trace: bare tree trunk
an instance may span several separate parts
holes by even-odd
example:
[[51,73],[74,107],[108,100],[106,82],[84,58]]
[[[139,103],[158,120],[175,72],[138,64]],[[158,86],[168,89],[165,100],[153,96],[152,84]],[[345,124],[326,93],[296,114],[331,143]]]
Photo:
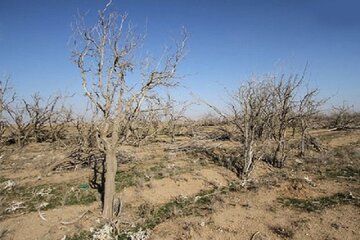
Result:
[[286,158],[285,149],[285,140],[282,138],[278,141],[277,146],[277,147],[275,151],[273,159],[273,163],[272,163],[274,167],[282,168],[284,166],[285,156]]
[[19,148],[23,147],[22,140],[21,141],[21,137],[19,134],[16,138],[17,145]]
[[305,131],[302,131],[301,136],[301,143],[300,156],[304,156],[305,154]]
[[305,120],[303,119],[301,119],[300,122],[301,139],[300,154],[301,157],[305,156],[306,146],[306,142],[305,144],[307,133],[308,127]]
[[[177,86],[176,75],[177,67],[183,58],[186,45],[187,35],[184,30],[182,41],[177,43],[177,47],[173,53],[165,54],[164,58],[154,68],[148,58],[136,60],[134,56],[139,55],[136,51],[142,44],[143,36],[138,36],[127,23],[127,14],[109,13],[107,10],[111,2],[99,13],[99,21],[92,27],[86,26],[81,17],[76,23],[75,34],[75,43],[73,54],[74,62],[80,71],[83,89],[93,108],[93,114],[94,118],[100,117],[98,123],[94,123],[99,134],[95,136],[98,141],[98,149],[105,154],[105,179],[103,195],[103,218],[113,219],[113,206],[115,191],[115,177],[117,168],[116,153],[117,146],[123,144],[130,134],[131,126],[138,120],[147,99],[156,99],[157,92],[152,90],[162,87],[173,87]],[[132,73],[138,63],[144,63],[140,65],[143,79],[138,87],[130,87],[134,84],[127,80],[128,73]],[[150,111],[156,110],[148,106]],[[88,143],[92,144],[92,139]]]
[[36,144],[37,142],[41,142],[39,140],[39,137],[38,132],[36,128],[38,127],[34,126],[34,136]]
[[115,192],[115,178],[117,167],[117,163],[115,150],[114,149],[110,149],[106,151],[105,164],[106,169],[105,176],[105,187],[104,191],[103,212],[103,216],[108,219],[111,219],[113,216],[113,203]]
[[292,137],[295,137],[296,130],[296,126],[292,126]]
[[176,142],[175,133],[175,126],[170,126],[171,136],[171,143],[175,143]]
[[251,166],[252,166],[253,162],[253,140],[248,141],[248,139],[245,147],[245,160],[244,173],[245,177],[249,174]]

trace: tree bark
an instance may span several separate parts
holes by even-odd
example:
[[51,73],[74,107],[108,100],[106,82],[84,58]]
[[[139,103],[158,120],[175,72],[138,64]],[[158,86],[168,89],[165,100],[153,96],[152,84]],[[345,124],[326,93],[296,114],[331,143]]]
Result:
[[251,140],[246,140],[250,142],[246,143],[247,146],[245,148],[245,159],[244,174],[246,178],[249,173],[251,167],[253,163],[253,141]]
[[301,145],[300,156],[304,156],[305,154],[305,131],[302,131],[301,136]]
[[277,142],[277,147],[274,154],[273,163],[272,163],[274,167],[282,168],[284,165],[284,161],[286,156],[285,153],[285,141],[282,137],[281,140]]
[[103,209],[103,216],[107,219],[112,219],[113,215],[113,203],[115,192],[115,178],[117,167],[117,163],[115,150],[111,149],[110,149],[106,151],[105,162],[106,171],[105,174],[105,181]]

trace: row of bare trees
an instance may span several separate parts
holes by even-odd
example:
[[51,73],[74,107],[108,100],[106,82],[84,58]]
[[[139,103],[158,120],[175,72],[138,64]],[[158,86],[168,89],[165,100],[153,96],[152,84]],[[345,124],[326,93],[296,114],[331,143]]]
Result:
[[55,122],[59,114],[57,106],[61,96],[49,97],[46,101],[37,93],[31,96],[30,100],[20,99],[16,96],[14,89],[10,87],[9,81],[11,77],[5,76],[0,82],[0,101],[1,133],[1,140],[4,140],[5,135],[7,132],[7,137],[6,141],[10,141],[16,142],[18,146],[22,146],[31,139],[30,137],[34,138],[34,141],[39,142],[43,141],[47,133],[53,133],[50,138],[57,138],[59,133],[55,128],[58,130],[59,126]]
[[[103,210],[103,217],[109,219],[114,218],[114,205],[118,200],[115,196],[115,177],[118,167],[117,155],[120,146],[134,140],[139,147],[146,139],[157,135],[161,130],[170,135],[173,143],[178,128],[185,119],[184,114],[188,105],[178,106],[170,94],[163,105],[159,89],[177,87],[179,82],[178,68],[185,55],[189,34],[184,30],[173,49],[167,49],[158,60],[146,55],[139,54],[146,36],[137,34],[133,26],[129,23],[127,15],[109,11],[111,0],[103,10],[99,11],[97,21],[93,24],[86,24],[83,17],[79,17],[74,27],[74,45],[71,57],[80,74],[82,87],[86,97],[90,103],[90,109],[78,117],[64,104],[65,98],[59,95],[43,98],[38,94],[34,94],[29,100],[19,99],[10,90],[7,79],[0,84],[0,110],[2,125],[2,136],[8,130],[10,135],[20,147],[30,140],[38,142],[48,140],[57,142],[62,140],[68,129],[76,130],[75,139],[82,147],[95,149],[105,155],[101,182]],[[289,127],[297,130],[301,136],[300,154],[305,154],[305,142],[314,118],[324,101],[317,99],[318,90],[305,88],[305,72],[301,75],[266,76],[262,78],[255,77],[243,85],[230,96],[230,111],[224,112],[211,105],[227,122],[235,126],[240,133],[243,146],[243,154],[245,161],[243,173],[246,177],[253,167],[255,160],[265,155],[257,146],[262,142],[269,141],[274,148],[269,159],[274,166],[282,167],[286,159],[288,150],[287,144]],[[346,116],[342,113],[340,122]]]
[[[307,138],[315,116],[319,114],[321,105],[326,101],[318,98],[318,89],[309,89],[306,84],[305,72],[301,75],[297,74],[291,75],[269,75],[261,77],[253,77],[234,92],[230,93],[228,105],[230,110],[226,112],[220,110],[214,106],[210,106],[228,122],[236,127],[241,136],[244,161],[243,175],[247,176],[250,172],[254,164],[255,159],[264,158],[277,167],[282,167],[288,155],[288,149],[287,144],[289,137],[287,133],[291,127],[300,133],[301,138],[300,150],[299,154],[304,156],[306,148],[305,143]],[[268,153],[256,147],[265,142],[274,148]]]
[[0,98],[1,112],[1,140],[8,143],[14,142],[20,147],[31,141],[37,142],[50,141],[54,142],[59,140],[64,137],[67,125],[72,121],[72,111],[64,105],[64,100],[65,98],[60,95],[54,95],[47,98],[42,98],[38,92],[30,96],[30,99],[22,99],[17,97],[13,88],[9,88],[9,78],[5,78],[0,84],[1,94]]
[[[49,142],[60,143],[63,145],[72,145],[76,148],[78,147],[83,150],[88,151],[96,147],[96,134],[98,127],[92,111],[88,108],[80,114],[74,112],[66,101],[70,97],[59,94],[55,94],[46,98],[41,96],[40,93],[35,93],[26,99],[17,97],[14,88],[10,87],[11,83],[10,78],[6,76],[0,82],[0,134],[1,144],[9,144],[16,143],[20,148],[31,142]],[[179,120],[185,119],[184,114],[188,105],[181,105],[168,95],[162,99],[158,99],[154,101],[145,100],[145,104],[147,109],[140,112],[138,118],[131,122],[129,128],[130,134],[127,143],[132,145],[139,146],[150,141],[154,141],[161,135],[169,135],[173,143],[179,131]]]

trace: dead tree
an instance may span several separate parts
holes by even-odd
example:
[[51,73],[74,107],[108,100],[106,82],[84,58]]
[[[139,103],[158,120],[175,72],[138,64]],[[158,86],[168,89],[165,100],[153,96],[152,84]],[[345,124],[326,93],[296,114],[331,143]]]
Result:
[[352,123],[353,123],[354,119],[352,116],[353,110],[353,106],[351,106],[343,102],[343,104],[338,106],[334,106],[333,108],[332,117],[333,120],[332,121],[331,127],[340,130],[348,128]]
[[161,104],[160,99],[156,98],[150,99],[145,99],[144,105],[146,110],[141,110],[137,119],[137,120],[132,123],[130,127],[133,137],[133,143],[138,147],[144,143],[151,138],[155,138],[162,128],[161,118],[164,110]]
[[16,95],[12,88],[9,87],[9,77],[5,77],[5,80],[0,82],[0,105],[2,126],[4,126],[2,129],[2,136],[5,130],[5,124],[7,129],[9,129],[9,136],[8,140],[9,142],[13,141],[20,147],[24,146],[28,139],[31,133],[31,124],[25,107],[22,101],[19,101],[16,97]]
[[245,177],[248,175],[254,163],[254,151],[256,136],[256,134],[264,121],[265,114],[265,109],[268,105],[269,95],[268,86],[266,82],[257,81],[255,79],[247,82],[237,90],[237,91],[232,97],[232,101],[230,105],[232,112],[232,121],[236,127],[240,130],[244,140],[244,155],[245,163],[243,173]]
[[47,124],[49,124],[50,117],[55,114],[56,108],[58,103],[62,96],[58,95],[50,96],[45,102],[38,92],[31,96],[31,101],[23,100],[24,106],[28,116],[32,134],[36,142],[41,142],[45,140],[47,136],[45,129]]
[[318,94],[319,90],[317,89],[307,90],[307,91],[303,97],[299,101],[296,113],[296,122],[300,131],[301,140],[300,147],[300,156],[304,156],[306,149],[306,139],[312,139],[308,131],[313,123],[315,116],[319,114],[321,105],[325,103],[326,99],[317,100],[316,98]]
[[262,123],[266,121],[264,118],[266,118],[265,110],[268,106],[270,95],[268,81],[259,81],[256,79],[251,79],[241,86],[237,91],[230,95],[230,101],[228,104],[230,108],[230,113],[224,113],[215,107],[207,104],[225,119],[236,127],[242,136],[243,146],[243,154],[245,163],[242,171],[242,175],[245,179],[249,174],[253,167],[255,157],[254,150],[257,137],[257,133],[262,126]]
[[185,113],[188,108],[191,104],[184,102],[186,103],[177,103],[175,99],[173,99],[171,95],[167,93],[167,98],[164,109],[164,115],[167,132],[170,135],[172,144],[173,142],[174,144],[176,140],[175,138],[177,131],[177,129],[179,125],[181,120],[186,120]]
[[271,135],[276,143],[276,147],[273,155],[271,160],[272,164],[276,167],[283,167],[285,161],[287,157],[287,142],[286,133],[287,129],[291,126],[292,122],[295,121],[295,115],[294,113],[296,104],[295,99],[297,93],[299,89],[304,81],[306,71],[306,67],[302,75],[296,74],[292,74],[287,77],[283,74],[279,77],[275,76],[270,78],[271,83],[269,88],[271,93],[270,100],[270,104],[268,109],[267,107],[268,123],[268,129],[271,130]]
[[57,142],[64,138],[67,130],[71,125],[73,121],[73,112],[71,108],[66,108],[64,104],[59,108],[49,112],[48,123],[49,131],[50,135],[49,137],[51,142]]
[[103,198],[103,217],[109,219],[113,218],[113,207],[115,191],[115,176],[117,169],[117,162],[116,158],[117,146],[123,144],[131,133],[130,129],[131,125],[138,117],[142,110],[144,101],[155,94],[155,90],[160,87],[173,87],[177,85],[175,79],[178,66],[184,55],[185,45],[188,35],[184,33],[180,42],[178,42],[173,53],[167,53],[162,62],[154,66],[148,61],[142,61],[145,65],[141,72],[142,80],[134,82],[134,79],[129,79],[129,75],[136,70],[137,64],[135,57],[136,50],[140,47],[143,37],[136,34],[132,26],[127,24],[127,14],[108,13],[109,3],[100,13],[98,20],[93,27],[86,26],[80,17],[75,27],[75,45],[73,53],[74,62],[80,71],[84,93],[94,108],[94,113],[97,117],[96,122],[96,130],[97,148],[105,154],[105,182]]
[[10,88],[9,87],[9,82],[10,78],[9,76],[5,76],[4,79],[0,80],[0,117],[2,122],[4,120],[3,117],[4,117],[3,114],[5,107],[5,106],[7,103],[7,99]]
[[12,88],[9,86],[10,76],[4,76],[2,80],[0,80],[0,138],[3,138],[4,133],[5,133],[8,123],[5,118],[4,114],[7,110],[10,103],[11,104],[15,99],[15,93],[14,93]]
[[75,115],[74,120],[73,119],[74,126],[76,130],[74,138],[76,142],[74,143],[79,146],[80,150],[83,151],[87,152],[89,150],[96,148],[96,143],[95,134],[96,130],[94,116],[88,116],[92,114],[88,112],[92,109],[90,109],[88,105],[83,113]]
[[23,147],[25,143],[29,140],[29,136],[31,135],[31,131],[32,127],[30,121],[28,121],[29,117],[27,114],[26,108],[23,105],[19,104],[18,105],[15,101],[10,104],[7,104],[5,107],[6,113],[7,111],[10,133],[14,138],[15,142],[17,143],[18,147]]

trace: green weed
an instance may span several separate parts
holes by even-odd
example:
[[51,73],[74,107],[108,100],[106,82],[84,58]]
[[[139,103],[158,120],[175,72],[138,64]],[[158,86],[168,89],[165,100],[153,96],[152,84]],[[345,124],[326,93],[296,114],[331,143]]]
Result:
[[360,169],[354,168],[351,166],[346,166],[346,167],[334,169],[326,169],[326,170],[323,174],[323,176],[330,178],[341,178],[353,181],[359,181],[360,179]]
[[91,240],[92,238],[92,234],[90,232],[86,231],[83,231],[79,233],[69,237],[66,237],[66,240]]
[[137,185],[138,182],[140,178],[144,178],[144,174],[140,172],[136,171],[118,171],[116,174],[115,178],[116,186],[116,190],[119,191],[123,190],[125,188]]
[[284,206],[289,207],[295,208],[301,210],[305,210],[309,212],[319,211],[332,207],[336,205],[344,205],[349,204],[354,205],[360,207],[360,200],[356,198],[353,197],[351,193],[337,193],[333,195],[318,198],[308,199],[286,198],[280,198],[279,200]]

